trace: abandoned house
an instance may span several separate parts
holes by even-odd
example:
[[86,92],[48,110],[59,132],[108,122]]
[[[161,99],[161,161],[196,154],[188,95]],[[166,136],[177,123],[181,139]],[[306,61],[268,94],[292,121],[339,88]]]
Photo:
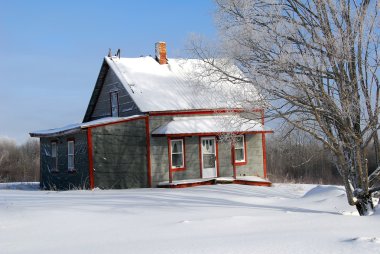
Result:
[[[40,152],[41,162],[40,187],[46,189],[103,188],[182,187],[221,182],[229,182],[270,186],[270,182],[266,178],[266,154],[265,135],[273,131],[264,126],[263,108],[253,108],[247,113],[243,106],[244,97],[239,102],[237,94],[248,95],[241,92],[242,87],[223,84],[208,86],[193,77],[202,62],[195,59],[172,59],[166,57],[166,43],[157,42],[155,57],[122,58],[118,55],[114,56],[108,55],[104,59],[82,123],[69,125],[65,127],[32,132],[30,136],[40,138]],[[232,133],[231,138],[224,138]]]

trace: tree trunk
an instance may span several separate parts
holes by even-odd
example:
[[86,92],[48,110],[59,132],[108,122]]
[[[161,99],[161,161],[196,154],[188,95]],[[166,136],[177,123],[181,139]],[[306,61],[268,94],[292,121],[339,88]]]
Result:
[[374,210],[373,200],[372,199],[371,194],[366,194],[361,196],[358,199],[356,205],[356,207],[360,215],[360,216],[364,216],[373,214]]

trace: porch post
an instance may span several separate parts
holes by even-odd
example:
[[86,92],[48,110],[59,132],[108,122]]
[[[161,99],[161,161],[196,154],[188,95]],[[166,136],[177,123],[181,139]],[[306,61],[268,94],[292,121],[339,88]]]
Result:
[[[267,166],[266,149],[266,139],[264,131],[261,135],[262,135],[262,144],[263,162],[263,174],[264,178],[267,178]],[[262,109],[261,112],[261,123],[264,128],[265,121],[264,114],[264,109]]]
[[262,133],[262,145],[263,161],[263,172],[264,178],[267,178],[267,166],[266,149],[266,138],[264,133]]
[[233,178],[236,179],[236,174],[237,176],[236,171],[235,156],[235,146],[232,140],[231,143],[231,155],[232,159],[233,171]]

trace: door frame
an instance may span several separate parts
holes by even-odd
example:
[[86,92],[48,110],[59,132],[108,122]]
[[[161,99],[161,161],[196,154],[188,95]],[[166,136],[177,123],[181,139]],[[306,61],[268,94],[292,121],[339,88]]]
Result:
[[205,139],[214,139],[215,145],[215,151],[216,163],[215,167],[216,171],[216,177],[219,177],[219,165],[218,146],[218,141],[216,136],[199,136],[198,144],[199,146],[199,153],[200,171],[200,178],[203,178],[203,157],[202,144],[202,140]]

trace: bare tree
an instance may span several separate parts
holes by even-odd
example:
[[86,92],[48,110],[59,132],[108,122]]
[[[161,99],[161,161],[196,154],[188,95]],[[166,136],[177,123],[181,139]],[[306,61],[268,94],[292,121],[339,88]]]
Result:
[[303,131],[295,130],[291,132],[287,132],[287,129],[280,128],[272,135],[270,135],[267,141],[267,153],[268,175],[272,182],[310,183],[317,184],[342,184],[341,178],[334,164],[331,152],[327,149],[319,142]]
[[[267,117],[279,117],[292,126],[307,133],[319,141],[334,154],[335,162],[343,181],[347,195],[348,203],[355,206],[361,215],[367,215],[373,212],[373,204],[371,194],[379,189],[370,187],[366,154],[366,147],[373,142],[377,160],[379,163],[379,140],[378,142],[380,84],[377,76],[379,64],[379,19],[378,15],[379,1],[359,0],[216,0],[217,8],[216,18],[220,36],[220,43],[212,48],[206,47],[198,40],[192,41],[192,49],[196,56],[204,60],[208,67],[208,72],[218,73],[222,79],[241,85],[258,88],[265,101],[269,102]],[[216,58],[227,59],[241,69],[245,76],[235,75],[226,68],[227,64],[221,64]],[[252,99],[251,104],[259,103]]]
[[15,141],[7,138],[0,137],[0,182],[25,181],[39,181],[39,168],[40,164],[39,159],[39,141],[30,139],[21,145],[18,146]]

